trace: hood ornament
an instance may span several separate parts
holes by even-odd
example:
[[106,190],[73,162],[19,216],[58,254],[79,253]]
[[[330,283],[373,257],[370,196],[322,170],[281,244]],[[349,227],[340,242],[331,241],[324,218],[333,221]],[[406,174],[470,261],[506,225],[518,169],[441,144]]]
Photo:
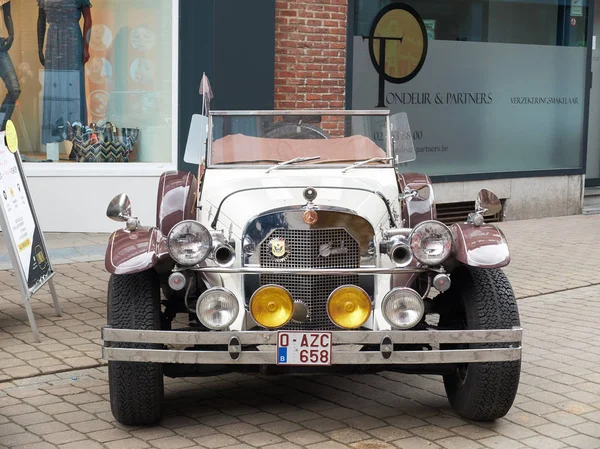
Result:
[[308,187],[303,191],[303,195],[307,202],[311,203],[315,200],[317,196],[317,192],[314,188],[310,187]]
[[315,189],[310,186],[303,191],[303,195],[307,202],[305,211],[303,215],[303,221],[310,226],[316,224],[318,220],[318,213],[314,210],[314,206],[313,201],[317,198],[317,193]]

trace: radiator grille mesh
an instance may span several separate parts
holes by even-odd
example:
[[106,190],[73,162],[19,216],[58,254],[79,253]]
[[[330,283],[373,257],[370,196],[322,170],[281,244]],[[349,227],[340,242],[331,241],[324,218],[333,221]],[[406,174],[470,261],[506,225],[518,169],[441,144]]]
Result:
[[[260,247],[260,267],[272,268],[358,268],[360,264],[360,253],[358,243],[343,229],[293,230],[278,229],[273,231]],[[294,300],[304,303],[308,310],[308,319],[301,323],[291,322],[282,329],[290,330],[332,330],[337,328],[330,320],[327,314],[326,306],[327,300],[332,291],[343,285],[359,285],[358,275],[331,276],[305,276],[282,274],[262,274],[260,278],[260,285],[275,284],[287,288]],[[273,255],[272,244],[273,239],[283,239],[286,253],[283,257],[278,258]]]

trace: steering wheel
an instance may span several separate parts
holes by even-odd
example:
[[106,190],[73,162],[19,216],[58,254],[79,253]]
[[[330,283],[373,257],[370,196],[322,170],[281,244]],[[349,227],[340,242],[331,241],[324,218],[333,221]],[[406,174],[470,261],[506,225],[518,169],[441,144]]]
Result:
[[277,127],[265,134],[265,137],[270,138],[304,139],[329,139],[329,135],[321,128],[317,126],[309,124],[304,124],[300,123],[296,124],[287,123]]

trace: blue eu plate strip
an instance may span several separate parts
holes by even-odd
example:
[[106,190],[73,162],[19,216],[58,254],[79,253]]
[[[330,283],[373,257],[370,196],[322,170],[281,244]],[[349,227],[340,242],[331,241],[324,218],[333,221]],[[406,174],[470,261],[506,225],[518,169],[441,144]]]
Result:
[[280,347],[278,350],[278,363],[287,363],[287,348],[283,347]]

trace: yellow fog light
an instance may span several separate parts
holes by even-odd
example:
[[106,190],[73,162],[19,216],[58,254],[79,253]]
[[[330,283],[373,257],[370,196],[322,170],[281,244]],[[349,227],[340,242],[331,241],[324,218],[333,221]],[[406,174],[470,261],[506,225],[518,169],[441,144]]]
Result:
[[330,319],[338,326],[345,329],[353,329],[358,328],[364,324],[370,316],[371,310],[371,302],[367,293],[359,287],[355,286],[342,286],[333,291],[328,300],[327,308]]
[[257,290],[250,299],[250,311],[252,316],[257,323],[262,326],[270,329],[282,327],[289,322],[293,314],[293,300],[291,295],[285,288],[274,285],[265,285]]

